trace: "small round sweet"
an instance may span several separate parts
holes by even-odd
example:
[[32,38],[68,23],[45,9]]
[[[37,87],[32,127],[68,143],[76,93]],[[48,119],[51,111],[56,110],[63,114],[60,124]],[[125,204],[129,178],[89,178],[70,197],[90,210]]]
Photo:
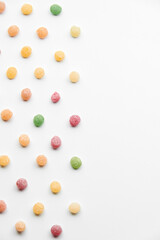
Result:
[[10,67],[7,69],[6,76],[9,78],[7,79],[11,79],[10,80],[15,78],[17,74],[17,69],[14,67]]
[[0,213],[2,213],[6,210],[7,206],[5,202],[2,200],[0,200]]
[[16,184],[18,188],[20,191],[24,190],[27,186],[28,184],[26,179],[22,178],[21,178],[17,180]]
[[80,205],[81,204],[74,202],[69,205],[69,209],[70,213],[75,214],[77,214],[80,210]]
[[78,82],[80,77],[78,72],[74,71],[70,73],[69,77],[71,82],[74,83]]
[[10,160],[8,156],[6,155],[1,155],[0,158],[0,166],[2,167],[6,167],[10,162]]
[[24,4],[21,8],[21,10],[22,14],[27,15],[31,14],[33,9],[32,6],[33,5],[28,4]]
[[19,28],[15,25],[13,25],[9,27],[8,30],[8,35],[11,37],[15,37],[19,32]]
[[50,185],[50,187],[51,191],[55,194],[59,193],[61,190],[61,186],[59,182],[55,181],[53,181]]
[[40,68],[36,68],[34,72],[34,74],[37,79],[41,79],[44,75],[45,73],[43,68],[39,67]]
[[61,145],[61,140],[58,136],[54,136],[51,140],[51,145],[53,149],[56,149],[60,147]]
[[57,103],[60,99],[60,94],[58,92],[54,92],[51,97],[51,99],[53,103]]
[[52,6],[51,4],[50,11],[51,13],[56,16],[60,14],[62,10],[61,6],[57,5],[58,4],[53,4]]
[[76,127],[80,122],[81,119],[80,118],[78,115],[72,115],[69,120],[70,124],[72,127]]
[[35,215],[39,215],[43,213],[44,209],[44,205],[41,203],[40,202],[36,203],[33,207],[33,211]]
[[33,122],[36,127],[40,127],[44,122],[44,118],[41,114],[37,114],[39,115],[34,116]]
[[27,136],[29,135],[23,134],[19,137],[19,142],[22,147],[27,147],[28,146],[30,142],[30,138]]
[[20,221],[16,223],[15,226],[17,232],[20,233],[24,232],[24,231],[26,227],[24,222],[22,221]]
[[38,28],[36,32],[39,38],[42,39],[46,38],[48,34],[48,30],[44,27],[39,27],[41,28]]
[[7,121],[11,119],[13,114],[9,109],[6,109],[2,111],[1,114],[1,118],[3,121]]
[[5,7],[6,7],[4,2],[0,1],[0,14],[4,12],[5,11]]
[[51,232],[54,237],[58,237],[62,232],[62,230],[61,226],[57,225],[53,225],[51,228]]
[[76,170],[80,168],[82,164],[82,163],[81,159],[75,156],[76,157],[72,157],[70,161],[70,163],[73,169],[77,169]]
[[32,52],[32,51],[31,47],[27,46],[24,46],[21,50],[21,55],[23,58],[27,58],[30,57],[30,56]]
[[41,167],[45,166],[47,163],[47,158],[43,155],[39,155],[36,159],[37,164]]
[[32,94],[30,89],[28,88],[26,88],[22,90],[21,93],[21,97],[24,101],[28,101],[31,97]]
[[75,38],[79,37],[80,33],[80,28],[76,26],[72,26],[70,32],[71,36]]
[[55,52],[55,60],[58,62],[60,62],[64,60],[65,55],[63,51],[59,51]]

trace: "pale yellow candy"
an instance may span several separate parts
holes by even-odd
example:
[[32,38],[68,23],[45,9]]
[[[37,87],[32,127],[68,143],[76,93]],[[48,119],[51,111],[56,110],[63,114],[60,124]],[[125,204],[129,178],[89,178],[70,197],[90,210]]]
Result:
[[21,233],[25,230],[26,226],[25,228],[25,223],[22,221],[17,222],[15,225],[15,229],[16,227],[17,232]]
[[69,207],[69,211],[73,214],[77,214],[80,210],[80,204],[75,202],[74,202],[70,204]]
[[36,203],[33,207],[33,211],[35,215],[39,215],[43,213],[44,209],[44,205],[41,203],[40,202]]
[[75,38],[79,37],[80,33],[80,28],[76,26],[72,26],[70,32],[71,36]]
[[8,156],[6,155],[1,155],[0,158],[0,166],[2,167],[6,167],[10,162],[10,160]]
[[78,82],[80,77],[78,72],[73,71],[73,72],[70,73],[69,77],[71,82],[74,83]]
[[44,75],[45,73],[43,68],[39,67],[40,68],[36,68],[34,72],[34,74],[37,79],[41,79]]
[[11,79],[10,80],[15,78],[17,74],[17,69],[14,67],[9,67],[6,73],[6,76],[9,78],[7,79]]
[[28,4],[24,4],[21,9],[21,11],[24,15],[28,15],[32,13],[33,7],[32,9],[32,5]]
[[59,182],[55,181],[54,181],[50,184],[50,188],[52,192],[56,194],[60,192],[61,188],[61,186]]

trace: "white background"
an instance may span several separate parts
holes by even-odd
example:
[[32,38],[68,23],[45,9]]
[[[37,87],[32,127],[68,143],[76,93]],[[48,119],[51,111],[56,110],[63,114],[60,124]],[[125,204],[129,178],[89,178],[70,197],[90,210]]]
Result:
[[[21,5],[26,2],[19,0],[6,0],[6,12],[0,16],[0,111],[6,108],[13,110],[13,117],[11,121],[6,123],[0,120],[0,154],[7,154],[11,160],[11,164],[5,169],[0,168],[0,198],[6,201],[8,207],[6,212],[0,215],[0,240],[35,239],[41,240],[52,239],[49,228],[54,224],[60,224],[64,230],[59,239],[72,240],[95,240],[99,239],[110,240],[160,240],[160,234],[160,67],[160,1],[156,0],[67,0],[56,0],[63,8],[62,14],[57,17],[50,14],[49,7],[56,2],[49,0],[27,1],[33,5],[33,13],[29,16],[23,16],[20,11]],[[75,155],[79,156],[83,162],[82,168],[75,172],[69,165],[70,158]],[[78,201],[81,205],[81,212],[76,216],[69,215],[68,206],[72,201]],[[38,201],[42,202],[45,206],[44,214],[36,218],[32,212],[32,206]],[[25,149],[19,146],[18,139],[21,133],[29,134],[31,141],[30,146]],[[62,192],[55,196],[50,191],[49,186],[52,180],[58,180],[62,186]],[[61,149],[54,151],[50,146],[50,139],[55,135],[61,136],[62,144]],[[16,187],[16,180],[21,177],[27,178],[29,186],[24,192],[19,192]],[[38,154],[45,154],[48,158],[48,163],[45,168],[40,169],[36,164],[35,160]],[[35,128],[32,121],[34,116],[39,113],[44,115],[46,123],[40,128]],[[71,128],[68,121],[71,114],[79,114],[82,120],[80,125],[76,128]],[[33,96],[29,102],[23,102],[20,97],[21,89],[30,87]],[[39,40],[34,31],[41,26],[47,27],[49,34],[45,40]],[[23,235],[17,235],[14,226],[19,219],[25,221],[27,228]],[[25,45],[31,46],[33,51],[32,56],[27,59],[21,59],[20,50]],[[15,80],[6,79],[6,69],[11,66],[15,66],[19,72]],[[18,25],[20,29],[19,35],[15,38],[10,38],[7,34],[8,27],[14,24]],[[72,25],[81,26],[81,36],[77,39],[71,38],[69,32]],[[70,84],[68,76],[73,69],[80,73],[80,81],[76,84]],[[35,67],[43,67],[46,73],[44,78],[40,80],[35,79],[33,74]],[[58,64],[54,59],[54,53],[58,50],[63,50],[66,55],[64,62]],[[61,101],[56,104],[51,103],[50,96],[55,90],[61,94]]]

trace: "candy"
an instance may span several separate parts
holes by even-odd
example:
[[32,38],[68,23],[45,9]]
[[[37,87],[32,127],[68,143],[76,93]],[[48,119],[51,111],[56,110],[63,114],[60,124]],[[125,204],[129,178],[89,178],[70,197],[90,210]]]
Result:
[[59,93],[55,92],[54,92],[51,97],[51,99],[53,103],[57,103],[60,99],[60,97]]
[[17,232],[20,233],[24,232],[24,231],[26,227],[24,222],[22,221],[20,221],[16,223],[15,226]]
[[23,58],[27,58],[31,55],[32,51],[31,47],[27,46],[26,46],[22,48],[21,51],[21,55]]
[[75,202],[74,202],[70,204],[69,207],[69,211],[73,214],[77,214],[80,210],[80,204]]
[[75,38],[79,37],[80,33],[80,28],[76,26],[72,26],[70,32],[71,36]]
[[55,194],[59,193],[61,190],[61,186],[59,182],[55,181],[53,181],[50,185],[50,187],[51,191]]
[[57,225],[53,225],[51,228],[51,232],[54,237],[58,237],[62,232],[62,230],[61,226]]
[[22,14],[27,15],[31,14],[33,9],[32,6],[33,5],[28,4],[24,4],[21,8],[21,10]]
[[40,202],[36,203],[33,207],[33,211],[35,215],[39,215],[43,213],[44,209],[44,205],[41,203]]
[[6,155],[1,155],[0,158],[0,166],[2,167],[6,167],[10,162],[10,160],[8,156]]
[[13,114],[9,109],[6,109],[2,111],[1,114],[1,118],[3,121],[7,121],[11,119]]
[[73,71],[73,72],[70,73],[69,77],[71,82],[74,83],[78,82],[80,77],[78,72]]
[[9,78],[7,79],[11,79],[10,80],[15,78],[17,74],[17,69],[14,67],[9,67],[6,73],[6,76]]
[[30,89],[28,88],[26,88],[22,90],[21,93],[21,97],[24,101],[28,101],[31,97],[32,94]]
[[82,163],[81,159],[75,156],[76,157],[72,157],[70,161],[70,163],[72,167],[72,168],[77,169],[79,169],[81,167]]
[[44,69],[39,67],[40,68],[36,68],[34,72],[34,74],[37,79],[41,79],[44,75],[45,74]]
[[5,10],[5,3],[0,1],[0,14],[4,12]]
[[47,37],[48,33],[48,31],[45,27],[42,27],[38,28],[36,32],[37,32],[37,34],[40,39],[45,39],[43,38]]
[[47,158],[43,155],[39,155],[36,159],[37,164],[41,167],[45,166],[47,163]]
[[35,126],[38,127],[40,127],[44,122],[44,117],[40,114],[39,114],[35,116],[34,117],[33,121]]
[[80,118],[78,115],[73,115],[71,116],[69,121],[72,127],[76,127],[80,122],[81,119]]
[[27,136],[29,135],[23,134],[19,137],[19,142],[22,147],[27,147],[29,145],[30,141],[29,137]]
[[58,63],[59,62],[63,61],[64,57],[65,57],[64,52],[60,51],[56,51],[58,52],[55,52],[55,59]]
[[61,145],[61,140],[58,136],[54,136],[51,140],[51,145],[53,149],[56,149],[60,147]]
[[5,202],[2,200],[0,200],[0,213],[2,213],[6,210],[7,206]]
[[52,6],[51,4],[50,11],[51,13],[56,16],[60,14],[62,10],[62,9],[59,5],[55,4],[53,4]]
[[21,178],[17,180],[16,184],[18,188],[18,189],[22,191],[23,190],[27,187],[28,183],[27,183],[26,179]]
[[8,33],[10,37],[15,37],[19,32],[19,28],[15,25],[11,26],[8,28]]

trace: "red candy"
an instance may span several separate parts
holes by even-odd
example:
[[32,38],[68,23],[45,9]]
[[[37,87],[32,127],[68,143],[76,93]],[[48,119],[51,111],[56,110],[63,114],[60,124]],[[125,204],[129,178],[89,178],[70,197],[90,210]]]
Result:
[[57,103],[60,99],[60,97],[59,93],[55,92],[54,92],[51,97],[51,99],[53,103]]
[[53,225],[51,228],[51,232],[54,237],[58,237],[62,232],[62,230],[61,226],[57,225]]
[[21,191],[25,189],[27,186],[28,185],[26,179],[21,178],[17,180],[16,184],[19,190],[21,190]]
[[61,140],[58,136],[54,136],[51,140],[51,145],[53,149],[56,149],[60,147],[61,145]]
[[0,213],[2,213],[6,210],[7,206],[5,202],[2,200],[0,200]]
[[81,119],[80,118],[78,115],[73,115],[69,118],[71,119],[69,120],[72,127],[76,127],[80,122]]

